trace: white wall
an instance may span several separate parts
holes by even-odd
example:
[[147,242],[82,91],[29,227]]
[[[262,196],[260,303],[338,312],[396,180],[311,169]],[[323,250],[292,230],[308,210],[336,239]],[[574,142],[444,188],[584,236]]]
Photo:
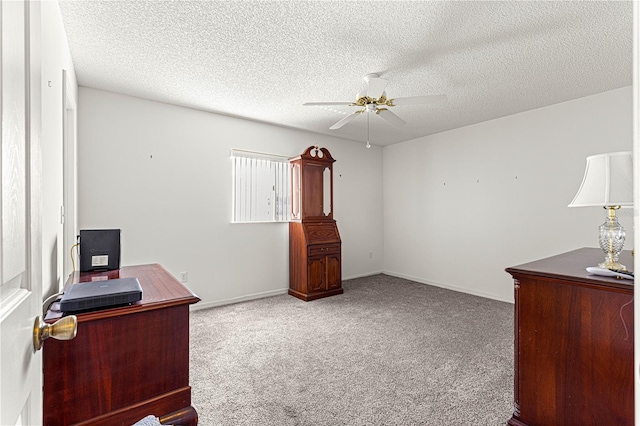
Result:
[[202,298],[200,307],[284,292],[288,287],[288,224],[231,224],[231,170],[230,149],[235,148],[292,156],[302,153],[307,146],[316,145],[327,147],[334,158],[334,214],[342,239],[343,279],[382,272],[382,149],[377,147],[367,150],[362,144],[92,89],[80,87],[78,109],[78,224],[80,229],[117,228],[122,229],[122,264],[160,263],[178,278],[183,270],[188,272],[188,286]]
[[43,189],[42,241],[43,247],[43,298],[58,291],[59,287],[66,279],[62,272],[63,256],[67,255],[63,249],[63,226],[60,219],[60,208],[63,204],[63,103],[62,70],[68,70],[70,78],[73,95],[77,99],[77,86],[75,73],[58,4],[57,2],[45,1],[41,3],[42,35],[42,133]]
[[[598,208],[567,208],[581,184],[587,155],[632,149],[632,95],[631,86],[450,131],[386,147],[383,154],[384,206],[384,269],[387,273],[431,284],[507,301],[513,301],[513,283],[505,268],[585,246],[598,247],[597,228],[606,218],[605,210]],[[626,250],[633,247],[633,217],[631,209],[619,211],[621,222],[627,230]]]

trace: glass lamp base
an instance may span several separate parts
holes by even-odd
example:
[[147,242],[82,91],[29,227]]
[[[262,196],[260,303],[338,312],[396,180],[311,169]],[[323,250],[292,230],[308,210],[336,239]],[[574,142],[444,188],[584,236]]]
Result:
[[621,207],[617,206],[613,207],[605,207],[608,211],[608,218],[599,228],[599,244],[605,255],[605,260],[597,266],[602,268],[615,269],[626,271],[626,267],[618,262],[619,255],[623,248],[626,234],[624,229],[620,224],[616,216],[616,210]]
[[601,263],[600,264],[599,262],[598,267],[603,268],[614,270],[627,271],[627,270],[626,266],[621,264],[617,262],[612,262],[606,261]]

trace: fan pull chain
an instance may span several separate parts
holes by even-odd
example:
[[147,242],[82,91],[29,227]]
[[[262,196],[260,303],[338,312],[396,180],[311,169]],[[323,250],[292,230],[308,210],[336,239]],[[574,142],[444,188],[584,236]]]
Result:
[[370,114],[367,110],[367,140],[366,147],[367,149],[371,148],[371,145],[369,140],[370,130]]

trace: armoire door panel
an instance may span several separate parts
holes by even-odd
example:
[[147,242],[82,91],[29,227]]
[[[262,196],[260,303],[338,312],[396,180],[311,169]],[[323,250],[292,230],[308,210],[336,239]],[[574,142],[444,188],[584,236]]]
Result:
[[310,258],[308,264],[308,291],[311,292],[318,291],[326,289],[325,284],[324,257],[319,257],[317,258]]

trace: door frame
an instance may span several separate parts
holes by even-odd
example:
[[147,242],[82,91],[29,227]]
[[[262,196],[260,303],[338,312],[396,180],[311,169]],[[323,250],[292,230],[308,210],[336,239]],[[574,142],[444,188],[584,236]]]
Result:
[[[640,161],[638,157],[640,156],[640,6],[638,2],[634,0],[633,5],[633,76],[633,150],[634,204],[633,214],[634,232],[633,230],[635,248],[638,248],[640,244],[640,168]],[[635,403],[635,425],[640,424],[640,303],[634,301],[634,363]],[[640,271],[640,260],[638,256],[634,256],[634,271]]]
[[[71,82],[67,71],[63,69],[62,72],[63,123],[62,121],[63,137],[63,247],[62,276],[67,277],[72,273],[71,249],[76,242],[77,232],[77,188],[76,184],[77,168],[76,119],[76,103],[73,94]],[[61,287],[64,283],[64,278],[60,284]]]

